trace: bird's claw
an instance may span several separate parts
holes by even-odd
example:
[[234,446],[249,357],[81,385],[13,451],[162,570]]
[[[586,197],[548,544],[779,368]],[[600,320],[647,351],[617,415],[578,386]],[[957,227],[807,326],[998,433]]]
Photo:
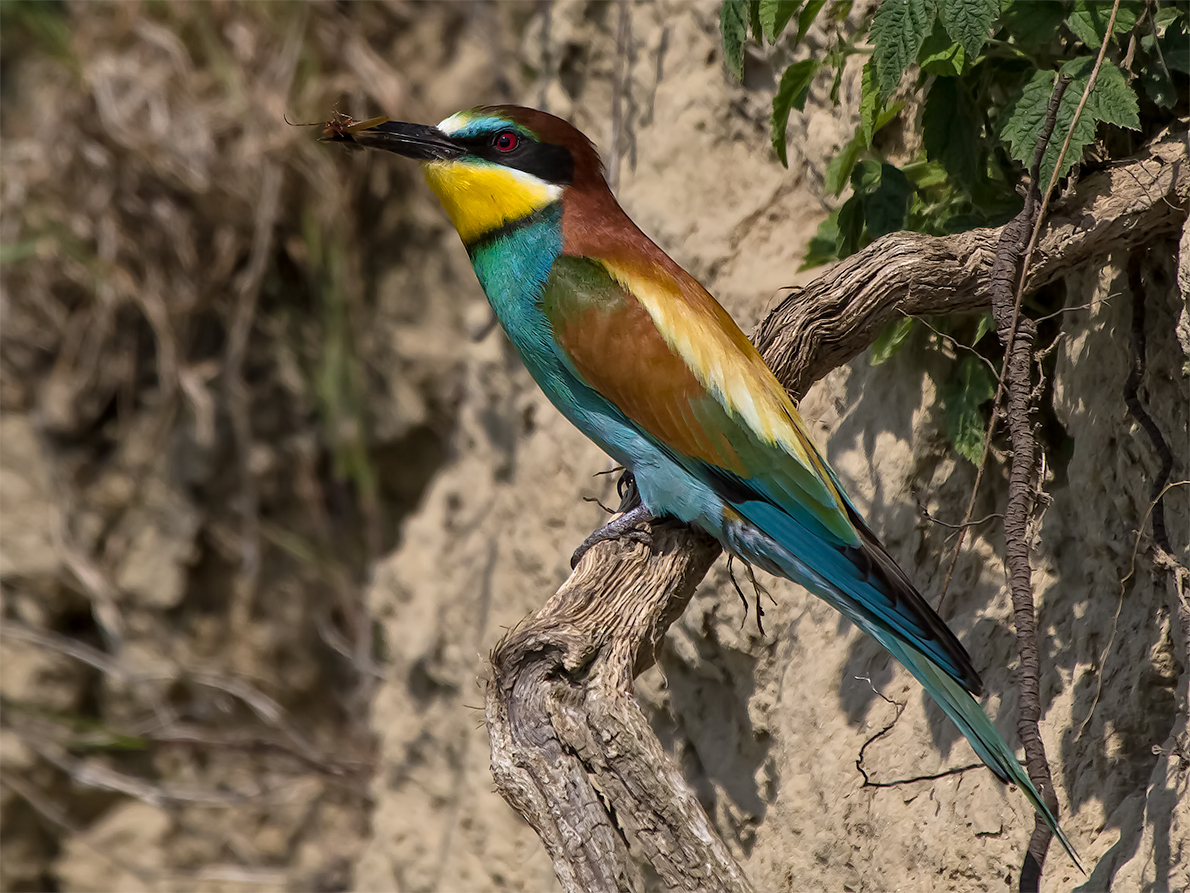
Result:
[[581,559],[592,547],[601,542],[616,539],[627,539],[651,547],[653,542],[652,534],[645,530],[636,529],[636,525],[654,519],[651,514],[643,505],[639,504],[620,515],[589,535],[575,551],[571,559],[571,568],[576,567]]

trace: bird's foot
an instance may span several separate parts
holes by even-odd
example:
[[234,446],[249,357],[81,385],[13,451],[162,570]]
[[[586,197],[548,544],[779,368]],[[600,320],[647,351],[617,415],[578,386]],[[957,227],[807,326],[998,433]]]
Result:
[[646,507],[638,502],[635,506],[609,522],[588,536],[573,553],[571,561],[572,569],[577,566],[582,557],[595,545],[603,541],[622,538],[641,543],[647,546],[652,546],[652,536],[648,531],[634,529],[638,524],[653,520],[653,516]]

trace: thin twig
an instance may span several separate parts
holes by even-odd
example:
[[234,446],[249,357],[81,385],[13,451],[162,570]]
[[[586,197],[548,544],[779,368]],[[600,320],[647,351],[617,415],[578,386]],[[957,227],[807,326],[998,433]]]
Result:
[[1099,662],[1099,670],[1097,674],[1097,689],[1086,718],[1080,726],[1078,737],[1082,737],[1091,721],[1096,706],[1100,698],[1105,674],[1104,669],[1118,629],[1118,621],[1122,611],[1127,582],[1135,575],[1136,561],[1145,525],[1149,517],[1168,491],[1176,487],[1190,485],[1190,479],[1167,483],[1154,498],[1138,524],[1130,559],[1129,570],[1119,581],[1120,586],[1115,615],[1113,620],[1112,631]]
[[247,625],[260,568],[260,524],[257,488],[249,458],[251,446],[250,397],[243,373],[249,338],[255,319],[257,302],[271,249],[275,222],[279,207],[282,170],[278,164],[267,163],[264,170],[249,263],[240,280],[235,312],[229,331],[224,373],[226,397],[239,463],[239,480],[238,511],[241,521],[239,544],[241,563],[234,585],[231,612],[231,628],[242,628]]
[[998,377],[1000,372],[992,362],[977,351],[973,346],[964,344],[952,336],[938,329],[922,317],[914,317],[902,312],[905,317],[914,319],[940,338],[950,343],[956,349],[956,354],[960,351],[969,352],[985,365],[991,371],[993,375]]
[[944,521],[931,515],[927,510],[923,509],[921,513],[924,518],[934,524],[954,530],[960,530],[966,527],[977,527],[991,520],[1003,519],[1003,513],[990,513],[978,519],[968,521],[964,524],[956,524]]
[[934,780],[962,773],[974,769],[983,768],[984,763],[974,763],[929,774],[925,774],[884,782],[871,780],[863,765],[866,750],[873,743],[886,735],[895,727],[906,707],[906,702],[897,701],[880,692],[875,686],[869,676],[854,677],[868,683],[873,693],[894,707],[895,711],[894,717],[881,729],[870,736],[861,746],[855,762],[855,766],[863,778],[862,787],[890,788],[928,780]]
[[1154,501],[1151,509],[1153,537],[1160,548],[1171,554],[1173,550],[1165,522],[1164,505],[1160,494],[1172,475],[1174,456],[1159,427],[1140,400],[1139,388],[1146,369],[1145,286],[1142,265],[1144,254],[1134,251],[1129,259],[1127,272],[1133,307],[1131,331],[1132,339],[1132,363],[1124,391],[1125,402],[1132,416],[1145,431],[1161,463],[1151,489]]

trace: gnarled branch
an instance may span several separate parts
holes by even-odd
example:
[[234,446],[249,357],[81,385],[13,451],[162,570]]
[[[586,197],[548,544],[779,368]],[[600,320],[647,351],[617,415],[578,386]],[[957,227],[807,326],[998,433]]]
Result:
[[[535,616],[508,634],[492,652],[494,671],[486,694],[493,774],[500,792],[536,828],[552,858],[560,881],[568,891],[639,890],[641,877],[628,852],[639,851],[672,890],[744,891],[751,888],[678,770],[667,759],[632,696],[632,680],[653,662],[661,639],[719,553],[719,544],[689,527],[666,523],[654,525],[652,548],[621,542],[603,543],[590,550],[566,582]],[[789,294],[759,326],[753,339],[786,387],[799,398],[823,375],[867,349],[881,330],[903,314],[941,314],[989,309],[992,266],[1001,230],[983,229],[942,238],[902,232],[886,236]],[[1121,247],[1134,247],[1181,228],[1190,198],[1185,132],[1153,142],[1141,156],[1085,177],[1071,196],[1052,209],[1037,246],[1026,287],[1033,291],[1073,267]]]

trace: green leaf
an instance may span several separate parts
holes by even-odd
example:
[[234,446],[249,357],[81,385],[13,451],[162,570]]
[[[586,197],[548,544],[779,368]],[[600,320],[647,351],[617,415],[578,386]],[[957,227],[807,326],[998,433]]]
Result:
[[[1139,129],[1139,115],[1136,95],[1116,66],[1105,60],[1100,69],[1095,87],[1075,127],[1068,151],[1058,175],[1063,176],[1080,160],[1083,151],[1094,139],[1098,123],[1105,122],[1130,129]],[[1021,96],[1012,107],[1000,131],[1001,138],[1010,143],[1010,156],[1030,167],[1056,77],[1054,72],[1038,71],[1026,85]],[[1064,64],[1062,71],[1073,78],[1062,99],[1053,134],[1042,161],[1041,180],[1047,184],[1066,134],[1070,131],[1074,113],[1086,85],[1094,60],[1089,57],[1080,57]]]
[[781,35],[788,23],[797,12],[802,0],[760,0],[758,14],[764,35],[769,42],[773,42]]
[[839,238],[838,209],[829,215],[819,226],[814,237],[810,239],[799,272],[808,269],[833,261],[838,259],[837,246]]
[[865,195],[879,188],[882,171],[882,162],[872,159],[865,159],[857,164],[851,175],[850,181],[854,192],[859,195]]
[[1052,41],[1066,19],[1067,9],[1063,3],[1033,0],[1007,0],[1002,6],[1002,18],[1009,33],[1017,43],[1033,47],[1044,45]]
[[971,99],[966,85],[960,78],[940,77],[934,81],[926,98],[922,114],[921,123],[924,147],[928,158],[941,164],[960,186],[969,190],[980,174],[982,118]]
[[990,35],[992,27],[1000,13],[1000,0],[940,0],[938,11],[939,19],[952,39],[960,43],[965,51],[967,57],[973,60],[977,56]]
[[798,17],[798,28],[794,42],[794,49],[805,35],[820,11],[825,4],[826,0],[809,0],[802,9]]
[[944,167],[937,162],[929,161],[917,161],[904,166],[901,169],[909,178],[917,190],[924,190],[948,182],[948,176]]
[[977,466],[982,457],[985,437],[985,422],[981,407],[994,396],[997,382],[995,377],[982,358],[967,354],[960,362],[955,377],[941,388],[941,395],[945,424],[948,438],[960,454]]
[[877,86],[882,97],[887,98],[898,86],[904,69],[916,59],[922,44],[933,28],[936,16],[935,0],[884,0],[876,11],[869,34],[874,50],[872,58]]
[[877,115],[873,128],[873,136],[881,130],[889,123],[896,118],[905,105],[905,103],[899,101],[884,109]]
[[771,120],[773,148],[783,166],[788,167],[786,152],[786,130],[791,109],[803,110],[808,93],[820,64],[817,59],[809,58],[790,65],[783,74],[773,101],[773,109]]
[[994,325],[994,319],[993,314],[989,311],[981,316],[977,325],[976,332],[970,346],[976,346],[987,333],[993,329]]
[[748,11],[744,0],[723,0],[720,12],[720,24],[723,42],[725,63],[729,71],[738,79],[742,79],[744,50],[748,27]]
[[869,58],[862,71],[860,112],[861,126],[865,146],[870,147],[875,133],[875,122],[882,104],[880,96],[875,86],[872,68],[872,62]]
[[[1009,143],[1010,155],[1029,168],[1035,148],[1036,141],[1040,133],[1057,74],[1052,71],[1037,71],[1024,87],[1021,95],[1011,107],[1000,131],[1000,138]],[[1060,142],[1061,109],[1053,136]],[[1052,169],[1052,162],[1048,167],[1043,164],[1043,171]],[[1067,88],[1066,96],[1072,92],[1072,85]],[[1081,151],[1084,142],[1077,146]],[[1055,139],[1050,140],[1052,146]]]
[[853,175],[852,180],[857,192],[862,191],[866,193],[864,201],[864,214],[868,232],[872,239],[904,229],[910,202],[914,192],[914,187],[906,175],[895,166],[866,160]]
[[1177,19],[1179,15],[1178,9],[1167,6],[1158,10],[1153,18],[1153,24],[1159,33],[1163,33],[1165,29]]
[[[881,108],[879,104],[879,95],[873,89],[871,93],[861,98],[861,118],[860,125],[857,129],[856,139],[863,139],[865,145],[870,146],[875,136],[897,116],[904,107],[905,103],[899,101],[886,108]],[[876,106],[871,112],[865,106],[869,101]],[[873,119],[869,121],[869,114],[874,114]]]
[[936,25],[919,52],[917,60],[922,70],[928,73],[944,77],[954,77],[962,74],[967,56],[962,44],[953,41],[940,25]]
[[757,42],[762,42],[763,32],[761,22],[759,15],[761,0],[749,0],[748,5],[748,19],[752,36]]
[[871,366],[878,366],[884,364],[899,350],[913,330],[916,320],[909,315],[887,326],[878,336],[871,346],[871,353],[869,362]]
[[845,145],[841,151],[831,161],[827,167],[824,186],[829,193],[838,196],[843,190],[849,179],[861,152],[864,147],[862,141],[859,137],[855,137]]
[[1167,67],[1172,70],[1190,73],[1190,36],[1187,32],[1187,24],[1185,20],[1181,20],[1168,28],[1161,40],[1161,48]]
[[[1070,30],[1088,47],[1097,49],[1101,46],[1111,17],[1112,3],[1101,0],[1075,0],[1074,8],[1067,20]],[[1113,34],[1129,33],[1135,26],[1139,11],[1143,11],[1143,4],[1121,3],[1113,28]]]
[[[1112,63],[1105,60],[1101,65],[1093,91],[1089,97],[1085,111],[1089,109],[1097,122],[1104,122],[1132,130],[1140,130],[1139,111],[1135,90],[1128,84],[1122,71]],[[1084,89],[1092,66],[1081,60],[1073,60],[1061,69],[1075,78],[1067,92],[1075,90],[1074,96],[1079,97]]]
[[864,228],[863,197],[859,195],[852,195],[839,210],[837,216],[838,230],[836,240],[836,248],[837,256],[841,258],[854,254],[861,247]]

